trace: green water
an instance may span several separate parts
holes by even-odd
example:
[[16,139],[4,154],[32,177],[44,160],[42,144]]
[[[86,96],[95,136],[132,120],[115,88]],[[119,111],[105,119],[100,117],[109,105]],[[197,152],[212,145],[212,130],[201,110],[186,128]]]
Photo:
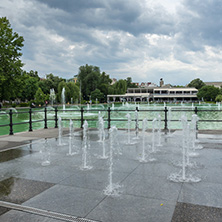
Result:
[[[192,116],[194,113],[194,107],[197,106],[198,110],[198,116],[200,120],[198,124],[198,129],[222,129],[222,122],[217,121],[222,119],[222,111],[219,105],[197,104],[167,104],[167,108],[171,110],[171,115],[168,110],[167,116],[168,120],[171,119],[168,125],[170,129],[180,129],[182,124],[178,121],[181,117],[181,115],[186,115],[188,120],[191,120]],[[142,120],[147,117],[148,121],[148,128],[152,129],[152,120],[160,115],[163,121],[165,116],[164,109],[164,104],[119,104],[115,106],[109,105],[111,109],[111,126],[115,125],[118,128],[127,128],[127,119],[126,114],[130,112],[132,121],[131,124],[131,128],[135,128],[135,111],[137,106],[139,110],[138,114],[139,122],[139,127],[142,128]],[[101,116],[103,116],[105,121],[108,118],[107,105],[93,105],[90,107],[84,107],[84,119],[88,120],[89,127],[97,127],[98,113],[99,111]],[[73,119],[74,127],[81,127],[80,116],[81,118],[79,106],[70,106],[65,108],[65,111],[62,111],[62,107],[59,107],[58,116],[62,116],[64,128],[69,126],[69,119]],[[13,133],[28,131],[29,129],[29,113],[24,113],[29,111],[29,109],[18,109],[13,111],[13,124],[22,123],[22,124],[13,126]],[[32,118],[33,121],[41,121],[39,122],[34,122],[32,125],[33,130],[38,129],[44,128],[44,108],[36,108],[38,109],[33,109]],[[55,127],[55,113],[52,107],[49,106],[47,109],[47,127]],[[9,110],[2,110],[0,113],[0,125],[9,125]],[[4,135],[9,134],[9,126],[0,127],[0,135]],[[214,122],[201,122],[204,120],[217,120]],[[107,120],[105,123],[105,127],[109,126],[108,125]],[[162,120],[162,128],[164,128],[164,123]]]

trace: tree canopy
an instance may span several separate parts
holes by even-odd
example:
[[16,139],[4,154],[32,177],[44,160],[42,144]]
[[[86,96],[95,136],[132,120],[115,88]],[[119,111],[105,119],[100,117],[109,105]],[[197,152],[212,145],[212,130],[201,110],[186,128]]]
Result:
[[18,35],[18,33],[14,32],[10,25],[9,21],[6,17],[2,17],[1,19],[0,17],[0,100],[9,100],[15,98],[17,94],[17,92],[21,85],[22,68],[23,64],[20,58],[22,56],[21,49],[22,49],[24,40],[23,37]]
[[196,87],[194,88],[199,89],[204,86],[205,86],[205,83],[201,80],[198,78],[197,78],[193,80],[188,84],[188,87]]
[[206,101],[215,101],[215,99],[220,92],[220,89],[216,87],[212,86],[204,86],[200,88],[197,94],[198,99],[202,100],[203,98]]

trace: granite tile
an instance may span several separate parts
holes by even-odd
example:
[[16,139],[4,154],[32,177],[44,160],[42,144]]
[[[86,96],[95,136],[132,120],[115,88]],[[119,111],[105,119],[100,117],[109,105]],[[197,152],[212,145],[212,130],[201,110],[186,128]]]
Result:
[[[60,182],[60,184],[65,185],[73,186],[83,188],[91,189],[95,190],[102,191],[105,189],[109,182],[109,171],[107,170],[99,170],[94,168],[91,170],[86,170],[88,171],[81,170],[75,171],[72,176],[71,176],[64,180]],[[123,179],[129,174],[126,173],[118,172],[114,172],[113,175],[113,183],[115,183],[120,184]]]
[[176,207],[173,215],[172,222],[186,222],[190,221],[201,222],[221,222],[222,218],[222,208],[209,207],[205,206],[197,205],[186,203],[182,203],[178,202],[176,205]]
[[0,182],[0,200],[20,204],[40,193],[45,190],[55,185],[51,183],[41,182],[30,180],[19,178],[17,178],[11,177]]
[[173,201],[173,200],[177,200],[178,197],[181,189],[182,184],[180,183],[174,183],[167,180],[167,177],[159,177],[151,175],[143,174],[139,174],[133,173],[127,177],[122,183],[124,188],[123,193],[126,194],[151,198],[154,198]]
[[101,221],[106,222],[121,222],[125,221],[129,222],[133,222],[137,221],[142,222],[170,222],[174,211],[175,206],[175,202],[170,201],[139,197],[130,195],[121,195],[116,197],[108,197],[103,201],[91,212],[87,216],[87,218]]
[[24,203],[24,205],[41,209],[72,215],[78,217],[84,217],[96,207],[105,197],[102,191],[99,191],[74,187],[61,185],[56,185],[42,193],[36,196]]
[[178,199],[179,202],[189,203],[198,205],[202,205],[212,207],[217,207],[221,208],[222,206],[222,184],[212,183],[198,182],[200,183],[184,183],[182,187],[181,192]]

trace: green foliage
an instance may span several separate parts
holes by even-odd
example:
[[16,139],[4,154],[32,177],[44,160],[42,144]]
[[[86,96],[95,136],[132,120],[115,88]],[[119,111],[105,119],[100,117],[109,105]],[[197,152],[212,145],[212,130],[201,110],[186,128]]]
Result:
[[24,41],[23,37],[18,35],[18,33],[14,32],[13,31],[10,24],[8,19],[6,17],[2,17],[1,19],[0,17],[0,100],[9,100],[17,97],[18,93],[22,84],[21,78],[22,74],[22,72],[21,68],[23,65],[20,59],[21,55],[22,57],[21,49],[23,46],[23,41]]
[[200,88],[197,94],[198,99],[201,100],[202,100],[202,98],[206,101],[215,101],[216,96],[218,95],[220,91],[219,88],[212,86],[204,86]]
[[71,100],[75,101],[79,99],[80,91],[78,86],[73,82],[68,82],[67,85],[68,89],[69,87],[69,92],[67,96],[67,101],[71,102]]
[[62,89],[65,88],[65,97],[66,103],[71,103],[71,99],[72,97],[74,102],[75,101],[79,98],[80,92],[78,85],[73,82],[69,82],[67,83],[63,81],[64,82],[60,82],[58,88],[58,96],[57,96],[60,102],[62,102],[61,99]]
[[138,88],[138,86],[134,83],[132,83],[132,78],[131,77],[127,77],[126,81],[127,85],[127,88]]
[[95,101],[96,101],[96,99],[101,102],[104,102],[104,95],[99,89],[95,89],[91,94],[91,99]]
[[125,94],[127,89],[127,85],[126,80],[121,79],[118,81],[113,85],[114,89],[114,94]]
[[216,96],[215,101],[218,102],[222,102],[222,95],[220,94]]
[[35,99],[35,103],[38,105],[43,105],[45,103],[46,97],[46,96],[41,89],[42,88],[38,88],[37,92],[36,90]]
[[50,89],[54,89],[56,94],[57,92],[58,94],[58,86],[60,82],[65,82],[65,79],[61,78],[57,76],[55,76],[51,73],[46,75],[46,79],[41,79],[38,84],[38,88],[39,86],[45,94],[50,94]]
[[33,100],[35,96],[35,94],[38,88],[38,83],[40,78],[39,77],[37,72],[32,70],[29,72],[24,71],[22,77],[22,87],[21,85],[22,90],[19,96],[22,100],[22,101],[29,100]]
[[188,87],[196,87],[194,88],[199,89],[203,87],[204,85],[205,87],[205,83],[201,80],[198,78],[193,80],[188,84]]

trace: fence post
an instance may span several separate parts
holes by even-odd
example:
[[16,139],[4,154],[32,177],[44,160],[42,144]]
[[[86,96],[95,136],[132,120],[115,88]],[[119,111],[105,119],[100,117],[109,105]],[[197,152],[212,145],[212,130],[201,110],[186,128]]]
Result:
[[108,108],[108,129],[110,129],[111,125],[111,110],[109,106]]
[[84,120],[83,116],[84,112],[84,110],[82,106],[81,108],[81,128],[83,128]]
[[135,119],[135,123],[136,137],[138,136],[139,125],[138,122],[138,110],[139,112],[138,107],[136,107],[136,112]]
[[10,130],[9,135],[13,135],[13,122],[12,117],[13,113],[11,109],[10,109],[9,113],[10,117],[10,124],[9,122]]
[[[196,116],[198,111],[197,107],[196,106],[195,109],[195,111],[194,109]],[[196,130],[198,130],[198,120],[196,123]]]
[[33,131],[32,128],[32,108],[30,108],[29,111],[29,132]]
[[49,128],[47,126],[47,108],[46,106],[44,110],[45,116],[45,120],[44,118],[45,124],[44,129],[45,129]]
[[56,105],[55,110],[55,128],[58,128],[58,109]]
[[167,114],[168,110],[166,106],[165,107],[164,112],[165,116],[164,123],[164,128],[165,132],[168,132],[168,123]]

